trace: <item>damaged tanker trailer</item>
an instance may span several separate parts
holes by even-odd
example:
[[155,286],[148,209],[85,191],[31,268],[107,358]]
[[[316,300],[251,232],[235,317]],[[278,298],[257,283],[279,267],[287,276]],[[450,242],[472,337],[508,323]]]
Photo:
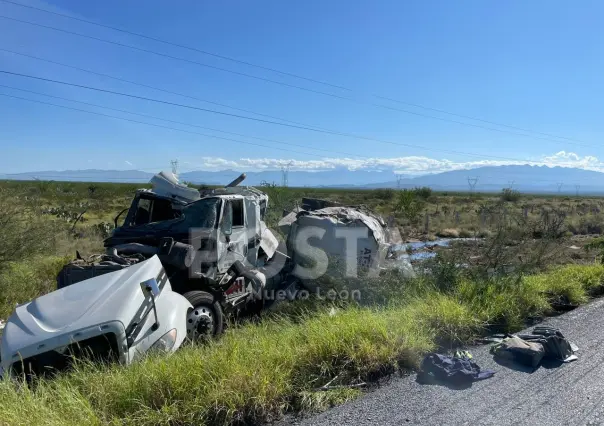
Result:
[[402,272],[403,276],[410,277],[415,275],[411,264],[404,258],[397,259],[393,250],[396,245],[401,243],[401,237],[397,227],[387,224],[382,217],[362,207],[353,207],[318,199],[303,198],[301,206],[288,213],[279,221],[279,227],[282,233],[287,236],[287,249],[293,265],[292,272],[306,290],[316,292],[329,289],[320,289],[321,283],[315,279],[325,275],[342,278],[375,277],[384,269],[397,269]]

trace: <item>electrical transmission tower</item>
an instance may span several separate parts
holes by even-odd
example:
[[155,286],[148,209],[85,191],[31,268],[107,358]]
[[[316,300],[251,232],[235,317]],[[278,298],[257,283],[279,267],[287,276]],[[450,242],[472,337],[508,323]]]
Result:
[[475,177],[473,178],[469,177],[467,178],[469,187],[471,193],[474,193],[476,185],[477,185],[479,177]]
[[560,195],[561,191],[561,190],[563,186],[563,182],[558,182],[557,185],[558,192]]
[[293,163],[293,161],[290,161],[290,162],[285,165],[284,164],[281,168],[282,176],[282,187],[287,187],[288,185],[288,178],[289,170],[291,166]]
[[509,189],[513,189],[513,184],[514,186],[515,181],[508,181]]
[[576,196],[579,196],[580,186],[581,186],[580,184],[576,184],[575,186],[576,190]]
[[171,166],[172,172],[176,177],[178,174],[178,160],[171,160]]
[[398,174],[396,174],[397,184],[397,189],[400,190],[401,188],[401,181],[403,180],[403,176]]

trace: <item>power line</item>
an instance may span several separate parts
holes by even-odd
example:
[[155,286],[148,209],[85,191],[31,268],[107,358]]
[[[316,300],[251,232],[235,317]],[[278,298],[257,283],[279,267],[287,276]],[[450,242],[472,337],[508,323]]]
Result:
[[[463,118],[503,127],[525,132],[537,134],[551,138],[563,139],[563,140],[575,142],[582,144],[584,143],[579,140],[562,136],[559,136],[544,132],[536,131],[520,127],[496,122],[475,117],[451,112],[437,108],[429,107],[414,103],[412,103],[378,95],[372,95],[377,98],[385,100],[419,108],[461,118]],[[592,147],[594,146],[584,145],[588,147]],[[546,141],[551,139],[542,139]],[[6,0],[0,0],[1,2]],[[578,146],[584,146],[583,144]]]
[[98,72],[83,68],[44,58],[3,48],[0,48],[1,51],[30,58],[36,60],[53,64],[72,69],[111,79],[117,81],[123,82],[137,86],[146,88],[173,95],[195,100],[202,102],[260,116],[270,118],[284,122],[322,129],[321,127],[266,114],[251,110],[240,108],[229,105],[177,92],[172,91],[157,87],[117,77],[107,74]]
[[[235,110],[282,121],[297,124],[311,126],[306,124],[250,110],[244,109],[221,103],[185,94],[164,89],[153,86],[124,79],[107,74],[97,72],[87,69],[78,67],[55,61],[7,49],[0,48],[0,51],[6,52],[53,64],[107,78],[126,83],[162,92],[195,100]],[[313,126],[312,127],[320,128],[321,127]]]
[[271,146],[270,146],[243,141],[212,135],[166,126],[134,120],[122,117],[119,117],[101,113],[65,106],[42,101],[36,100],[0,93],[0,96],[2,96],[37,103],[57,107],[106,117],[130,122],[140,124],[161,128],[197,135],[244,144],[279,150],[292,152],[305,155],[321,157],[315,154]]
[[3,15],[0,15],[0,18],[13,21],[68,34],[97,41],[122,47],[174,60],[185,62],[220,71],[271,83],[301,90],[347,100],[353,100],[353,99],[338,95],[307,88],[301,86],[261,77],[208,64],[159,52],[105,39],[76,32],[37,23]]
[[[155,37],[116,27],[64,14],[9,0],[0,0],[6,3],[12,4],[20,7],[27,8],[81,22],[145,39],[195,52],[240,64],[311,82],[351,92],[355,92],[351,88],[307,77],[273,68],[252,63],[227,56],[218,54],[190,46],[165,40]],[[519,127],[495,122],[467,115],[459,114],[436,108],[428,107],[423,105],[372,94],[374,97],[418,108],[490,124],[545,136],[571,141],[582,142],[575,139],[527,129]],[[64,30],[56,29],[59,32]],[[30,22],[23,21],[25,24]],[[14,18],[4,17],[8,19]],[[39,24],[29,23],[33,25]]]
[[219,111],[199,107],[140,96],[84,85],[75,84],[62,81],[7,71],[0,69],[0,73],[44,81],[111,94],[158,103],[206,112],[248,120],[311,131],[321,133],[348,137],[363,140],[388,144],[398,146],[402,146],[421,149],[429,151],[449,153],[451,154],[472,156],[482,158],[490,158],[514,161],[527,161],[525,160],[516,158],[477,154],[460,151],[437,149],[412,144],[400,143],[341,132],[283,123]]
[[288,72],[269,67],[251,63],[200,49],[185,45],[164,40],[154,37],[116,27],[111,26],[56,12],[8,0],[0,0],[1,1],[22,7],[31,9],[78,21],[127,34],[168,45],[192,51],[221,59],[264,70],[273,72],[287,76],[296,78],[319,84],[350,91],[351,89],[341,86]]
[[371,158],[345,152],[331,150],[320,148],[311,148],[303,145],[286,142],[278,140],[247,135],[204,126],[163,118],[147,114],[138,113],[132,111],[109,107],[88,102],[81,101],[25,89],[19,88],[13,86],[0,84],[1,87],[53,98],[95,107],[109,110],[153,119],[192,127],[238,136],[250,138],[264,141],[293,146],[302,148],[315,150],[361,158]]
[[[156,86],[148,85],[102,73],[52,60],[8,49],[0,48],[0,51],[2,51],[17,55],[27,57],[36,60],[53,64],[107,78],[141,87],[147,88],[161,92],[215,105],[268,118],[299,125],[329,131],[331,130],[313,125],[266,114],[251,110],[236,107],[229,105],[189,95],[160,88]],[[598,148],[590,145],[580,145],[583,146],[593,148]],[[533,137],[527,135],[522,136]],[[559,140],[555,142],[561,143]]]
[[[426,118],[477,128],[531,138],[560,143],[562,142],[553,138],[564,139],[568,141],[575,141],[575,139],[550,135],[550,137],[539,137],[513,131],[494,128],[481,125],[454,120],[421,113],[371,102],[360,101],[352,98],[318,90],[310,89],[305,87],[274,80],[211,65],[200,62],[130,45],[58,28],[2,15],[0,15],[1,18],[81,37],[151,54],[171,59],[189,63],[220,71],[296,89],[348,101],[359,104],[364,104],[379,108],[395,111]],[[544,133],[523,129],[514,126],[506,125],[501,125],[496,123],[457,114],[445,112],[447,114],[470,119],[494,124],[500,126],[517,129],[527,132],[539,134],[544,134]],[[594,146],[586,145],[579,141],[573,145],[595,148]],[[439,110],[432,108],[424,108],[436,111],[443,112],[443,110]],[[406,104],[420,107],[416,104],[412,104],[407,103]],[[399,103],[406,103],[404,101],[395,101]],[[392,100],[393,99],[381,97],[380,98]]]
[[[243,134],[216,129],[178,121],[163,118],[146,114],[138,113],[131,111],[109,107],[92,103],[80,101],[20,88],[0,84],[1,87],[49,97],[114,111],[140,116],[157,120],[214,131],[271,142],[298,147],[307,148],[305,146],[272,139],[261,138]],[[3,94],[0,94],[2,96],[63,108],[83,112],[100,116],[128,121],[140,124],[155,126],[154,124],[136,121],[91,111],[83,110],[45,102]],[[557,181],[542,179],[530,179],[534,182],[543,182],[552,183],[556,182],[559,192],[563,184]],[[311,149],[343,154],[351,156],[355,156],[354,154],[337,151],[333,151],[317,148],[309,148]],[[404,176],[395,174],[397,181],[397,187],[399,187]],[[139,168],[138,170],[155,170],[162,167]],[[504,179],[503,177],[485,176],[481,176],[488,178],[500,180]],[[356,155],[359,158],[370,159],[373,157],[362,156]],[[319,157],[320,156],[308,153],[303,154]],[[199,133],[200,135],[214,137],[212,136]],[[243,141],[237,141],[240,143],[248,143]],[[540,163],[535,161],[529,161],[533,163]],[[263,145],[252,144],[252,145],[263,146]],[[173,128],[160,126],[169,129]],[[299,151],[291,151],[293,152],[300,153]],[[173,129],[180,131],[180,129]]]

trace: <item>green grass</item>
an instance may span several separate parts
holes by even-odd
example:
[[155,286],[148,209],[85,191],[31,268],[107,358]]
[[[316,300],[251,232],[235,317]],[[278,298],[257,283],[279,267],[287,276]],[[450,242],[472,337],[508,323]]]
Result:
[[[284,210],[291,210],[303,197],[320,198],[349,205],[363,205],[385,216],[393,215],[396,225],[400,227],[404,237],[416,237],[427,234],[441,234],[454,229],[459,236],[474,236],[488,231],[497,220],[497,215],[488,215],[485,227],[478,211],[483,207],[489,209],[501,202],[501,193],[495,193],[430,192],[421,190],[409,191],[418,200],[421,207],[416,217],[411,220],[396,208],[400,191],[392,189],[380,189],[294,188],[267,187],[262,189],[270,196],[267,224],[274,229]],[[83,229],[100,222],[112,223],[118,212],[129,206],[136,189],[150,186],[146,184],[67,182],[40,181],[0,181],[0,195],[17,205],[34,204],[41,208],[60,207],[71,214],[78,214],[87,209],[82,221],[77,227]],[[568,230],[573,234],[591,234],[600,232],[604,227],[604,213],[597,213],[597,209],[604,211],[604,200],[600,197],[574,197],[551,195],[518,194],[513,201],[505,203],[509,216],[522,217],[526,207],[528,219],[538,220],[543,210],[562,210],[566,212]],[[429,216],[427,232],[425,228],[425,215]]]
[[8,264],[0,274],[0,319],[6,320],[13,311],[16,304],[20,304],[32,300],[40,295],[48,293],[56,289],[56,275],[69,258],[65,257],[53,256],[54,257],[37,258],[22,262]]
[[[149,357],[130,366],[79,366],[77,370],[50,381],[41,380],[34,389],[0,381],[0,424],[21,425],[137,424],[146,425],[232,424],[243,421],[260,422],[273,419],[287,412],[322,410],[360,395],[358,389],[338,388],[326,391],[315,390],[335,378],[334,385],[367,380],[402,369],[415,369],[424,353],[440,346],[447,348],[472,342],[475,337],[493,330],[515,331],[523,327],[528,319],[550,314],[557,303],[580,304],[602,291],[604,265],[574,265],[557,267],[539,275],[478,281],[449,270],[437,277],[422,277],[407,282],[395,273],[384,274],[380,280],[358,280],[349,288],[369,287],[363,294],[363,306],[329,306],[311,301],[297,305],[287,305],[261,322],[232,326],[223,338],[204,346],[183,348],[169,358]],[[91,224],[110,220],[123,208],[128,206],[135,190],[144,185],[104,184],[76,183],[42,182],[0,182],[0,216],[10,221],[0,231],[8,261],[0,261],[0,318],[5,320],[17,305],[54,289],[57,272],[77,249],[86,255],[101,250],[100,236],[88,231]],[[267,188],[270,198],[268,225],[274,228],[283,210],[292,208],[303,197],[317,197],[348,204],[362,204],[384,215],[392,214],[404,237],[422,234],[426,212],[430,216],[428,234],[471,236],[490,233],[480,225],[476,210],[482,206],[491,207],[499,203],[499,194],[424,194],[419,222],[414,224],[394,209],[398,191],[388,190]],[[542,208],[561,208],[571,212],[568,219],[572,232],[585,233],[604,225],[604,215],[590,213],[591,208],[604,207],[602,199],[591,198],[523,196],[516,202],[505,203],[509,212],[520,214],[526,206],[530,220],[538,217]],[[56,206],[73,213],[88,209],[76,230],[85,237],[76,239],[70,235],[71,223],[48,215],[36,216],[38,209]],[[25,228],[22,222],[12,220],[15,205],[37,220]],[[337,285],[326,280],[323,285]]]
[[0,384],[0,417],[12,425],[36,424],[35,419],[42,420],[37,424],[62,424],[122,422],[129,424],[230,424],[238,421],[269,420],[288,410],[321,408],[357,395],[354,391],[324,393],[312,391],[340,373],[362,378],[387,366],[393,368],[400,363],[405,366],[416,366],[421,353],[433,347],[426,333],[410,314],[392,308],[381,311],[349,307],[332,315],[324,311],[295,322],[285,319],[272,319],[256,325],[246,325],[230,331],[219,341],[206,346],[185,348],[168,358],[150,357],[127,368],[116,366],[109,368],[87,367],[51,382],[43,382],[33,391],[25,387],[19,389],[7,382]]
[[249,323],[231,328],[222,339],[204,346],[183,348],[169,358],[149,357],[126,367],[117,365],[109,367],[88,365],[50,381],[41,381],[34,390],[7,382],[0,383],[0,418],[12,425],[131,424],[143,425],[170,424],[230,424],[273,420],[285,412],[320,410],[355,397],[359,392],[353,389],[336,389],[326,392],[316,390],[337,376],[336,384],[367,380],[402,368],[412,369],[417,367],[423,353],[443,344],[447,347],[469,343],[495,323],[508,331],[519,330],[527,318],[541,316],[551,312],[551,300],[564,296],[577,303],[585,302],[591,294],[601,290],[604,280],[604,265],[558,267],[546,273],[513,280],[508,278],[479,282],[462,279],[445,293],[436,291],[426,278],[401,284],[406,290],[391,299],[391,303],[383,307],[350,306],[333,309],[323,308],[294,316],[275,315],[255,324]]

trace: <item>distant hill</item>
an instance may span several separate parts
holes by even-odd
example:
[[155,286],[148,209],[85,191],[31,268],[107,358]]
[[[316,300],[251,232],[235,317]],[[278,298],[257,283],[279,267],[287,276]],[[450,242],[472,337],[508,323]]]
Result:
[[[510,186],[522,192],[551,193],[558,193],[558,183],[562,184],[561,193],[576,193],[576,185],[580,185],[579,193],[604,194],[604,173],[573,168],[521,165],[511,165],[509,166],[495,166],[483,167],[470,170],[463,170],[453,171],[407,179],[403,179],[400,183],[401,188],[421,186],[428,186],[436,190],[465,191],[469,189],[468,178],[478,178],[475,191],[499,191]],[[393,180],[376,184],[364,185],[368,188],[396,188],[399,183]]]
[[[485,192],[497,191],[510,186],[522,192],[545,193],[558,193],[558,183],[562,183],[561,192],[567,194],[576,192],[576,185],[580,185],[579,192],[583,194],[604,194],[604,173],[579,169],[541,166],[492,166],[466,170],[453,171],[415,177],[401,176],[400,187],[409,188],[420,186],[428,186],[436,190],[447,191],[465,191],[469,189],[468,178],[478,178],[475,190]],[[289,186],[304,187],[363,188],[397,188],[399,185],[393,173],[386,171],[371,171],[336,169],[337,170],[315,172],[309,171],[291,171],[288,176]],[[0,175],[0,179],[29,180],[38,179],[43,180],[147,183],[154,173],[132,170],[91,170],[46,171]],[[236,178],[241,172],[232,170],[222,171],[200,171],[184,172],[179,175],[181,180],[197,184],[224,185]],[[282,177],[280,171],[247,172],[246,185],[258,186],[264,182],[281,184]]]
[[[314,172],[296,171],[289,172],[288,181],[290,186],[335,186],[350,187],[370,184],[383,183],[395,176],[390,172],[368,171],[351,171],[345,168],[329,171]],[[91,170],[43,171],[0,175],[0,179],[21,180],[38,180],[117,182],[130,182],[147,183],[154,173],[133,170],[121,171],[113,170]],[[240,175],[241,171],[227,170],[221,171],[200,171],[184,172],[179,175],[180,180],[198,184],[223,185],[228,183]],[[282,181],[281,171],[262,171],[260,172],[247,172],[246,184],[258,186],[264,182],[273,183],[280,185]]]
[[[382,183],[395,177],[394,173],[383,171],[352,171],[344,168],[327,171],[321,171],[317,172],[307,171],[290,171],[288,175],[288,180],[289,186],[297,186],[301,187],[306,186],[316,187],[327,186],[361,186]],[[231,181],[241,174],[241,172],[232,170],[224,170],[226,171],[214,172],[202,171],[184,172],[179,175],[180,179],[194,183],[217,184],[225,184]],[[246,178],[245,183],[249,185],[256,186],[264,182],[280,185],[282,181],[282,175],[281,171],[262,171],[260,172],[246,172]]]
[[0,174],[0,179],[17,180],[44,180],[67,181],[102,182],[123,182],[146,183],[154,174],[135,170],[109,170],[87,169],[85,170],[46,171],[21,173],[15,174]]

